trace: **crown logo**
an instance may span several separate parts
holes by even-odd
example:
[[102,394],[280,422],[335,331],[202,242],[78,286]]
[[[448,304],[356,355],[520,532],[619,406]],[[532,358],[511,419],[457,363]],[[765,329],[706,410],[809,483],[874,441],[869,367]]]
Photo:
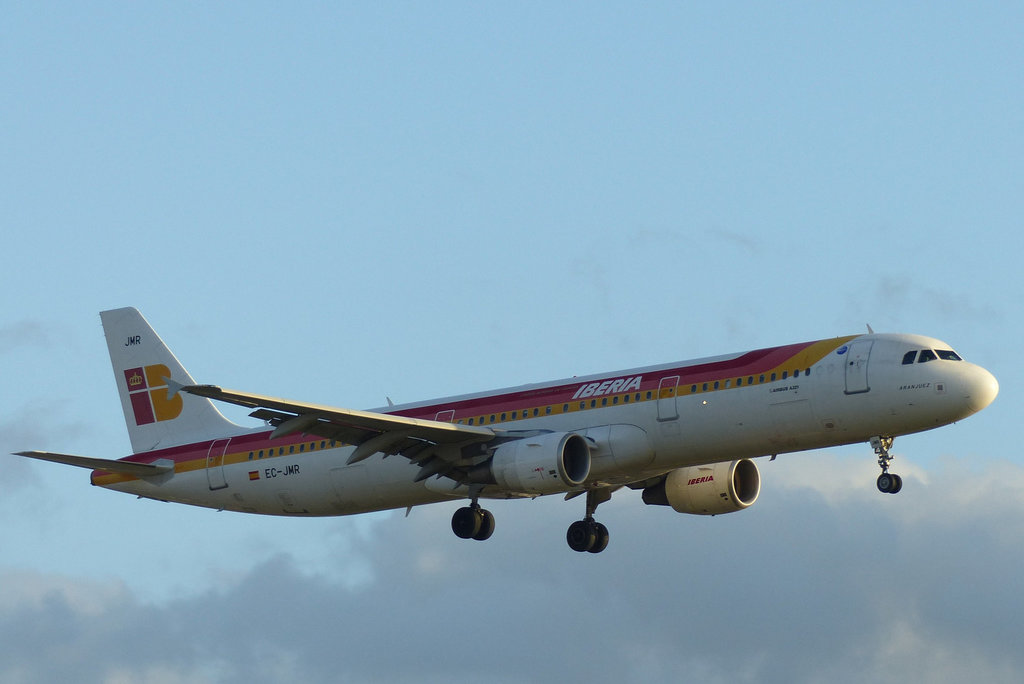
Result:
[[128,377],[128,382],[129,388],[137,388],[144,385],[144,377],[137,371]]

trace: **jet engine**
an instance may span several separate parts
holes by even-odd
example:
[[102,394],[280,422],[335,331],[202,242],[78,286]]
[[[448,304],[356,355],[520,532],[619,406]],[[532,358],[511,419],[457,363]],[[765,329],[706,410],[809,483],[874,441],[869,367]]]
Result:
[[495,449],[489,468],[494,481],[506,490],[528,494],[546,494],[558,492],[582,484],[590,473],[591,455],[585,438],[575,433],[555,432],[542,434],[505,443]]
[[744,459],[736,461],[682,468],[669,472],[662,482],[643,490],[643,502],[653,505],[670,505],[676,512],[703,515],[714,515],[738,511],[747,508],[756,501],[760,490],[760,478],[758,468],[752,460]]

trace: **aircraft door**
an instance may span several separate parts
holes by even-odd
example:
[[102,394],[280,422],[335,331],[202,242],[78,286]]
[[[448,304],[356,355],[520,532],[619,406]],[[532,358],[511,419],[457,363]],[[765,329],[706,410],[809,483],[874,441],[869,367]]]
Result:
[[658,421],[664,422],[674,420],[678,418],[676,399],[679,376],[663,377],[659,383],[657,399]]
[[859,340],[851,343],[846,355],[845,388],[845,394],[865,393],[870,390],[868,382],[868,365],[870,354],[874,340]]
[[207,465],[206,469],[208,480],[210,490],[216,490],[228,487],[223,470],[224,459],[230,439],[220,439],[214,441],[211,445],[207,457]]

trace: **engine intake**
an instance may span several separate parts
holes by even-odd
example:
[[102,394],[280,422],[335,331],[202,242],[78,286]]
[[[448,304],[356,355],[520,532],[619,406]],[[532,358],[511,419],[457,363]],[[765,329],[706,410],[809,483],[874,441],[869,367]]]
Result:
[[554,432],[517,440],[503,444],[496,449],[490,464],[490,474],[499,486],[509,491],[530,494],[546,494],[558,492],[582,484],[590,474],[591,460],[590,451],[585,438],[576,433]]
[[760,478],[758,468],[752,460],[743,460],[683,468],[669,472],[662,482],[643,491],[643,502],[652,505],[669,505],[677,512],[704,515],[714,515],[738,511],[747,508],[756,501],[760,490]]

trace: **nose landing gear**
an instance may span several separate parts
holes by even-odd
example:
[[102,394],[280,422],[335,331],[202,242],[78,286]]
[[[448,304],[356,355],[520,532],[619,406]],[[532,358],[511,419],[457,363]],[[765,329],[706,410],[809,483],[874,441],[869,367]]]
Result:
[[877,436],[871,438],[870,443],[878,457],[878,464],[881,468],[882,472],[877,479],[876,484],[880,492],[894,494],[899,492],[902,488],[902,479],[899,475],[893,474],[888,472],[889,466],[894,457],[888,452],[893,443],[893,437],[888,437]]

